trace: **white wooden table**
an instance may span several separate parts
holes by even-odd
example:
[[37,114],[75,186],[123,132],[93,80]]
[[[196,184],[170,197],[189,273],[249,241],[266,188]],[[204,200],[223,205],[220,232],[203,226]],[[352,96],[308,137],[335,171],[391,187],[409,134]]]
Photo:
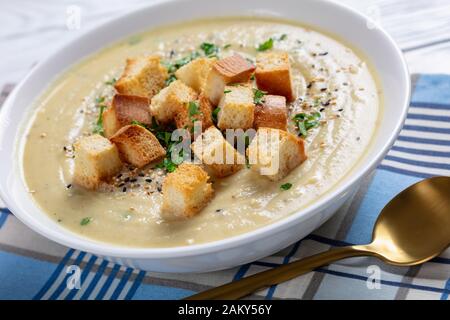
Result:
[[[48,0],[44,1],[26,0],[18,0],[12,1],[0,0],[0,19],[2,27],[0,31],[0,50],[1,54],[0,65],[0,88],[9,83],[17,83],[23,77],[33,64],[42,59],[52,52],[63,42],[69,40],[85,29],[111,18],[155,0],[146,1],[142,0],[94,0]],[[393,36],[405,53],[411,73],[450,73],[450,0],[341,0],[345,3],[375,18]],[[66,24],[67,11],[72,6],[76,6],[81,9],[81,28],[77,30],[70,30]]]

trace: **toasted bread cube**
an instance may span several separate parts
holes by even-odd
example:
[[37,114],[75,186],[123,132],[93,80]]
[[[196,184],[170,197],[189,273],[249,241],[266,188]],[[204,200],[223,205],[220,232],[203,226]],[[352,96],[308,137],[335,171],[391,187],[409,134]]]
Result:
[[206,78],[214,63],[218,59],[214,58],[208,58],[204,57],[202,58],[198,58],[193,60],[187,64],[178,69],[175,73],[176,78],[180,80],[190,87],[197,91],[199,93],[202,91],[206,80]]
[[192,217],[204,208],[211,199],[214,192],[211,183],[208,183],[209,176],[200,166],[192,164],[183,163],[173,172],[168,174],[163,183],[162,187],[163,197],[162,212],[162,217],[169,220]]
[[167,123],[173,120],[178,111],[185,107],[190,101],[195,101],[197,98],[197,93],[193,89],[189,87],[179,80],[176,80],[167,87],[162,90],[156,95],[151,99],[150,109],[152,114],[159,122],[163,123]]
[[122,94],[142,96],[150,99],[165,86],[165,82],[168,77],[168,72],[166,68],[161,65],[159,56],[154,55],[152,56],[143,56],[127,59],[124,71],[121,77],[116,81],[115,86],[116,91]]
[[217,61],[213,65],[207,77],[204,89],[205,94],[214,106],[218,104],[223,94],[226,85],[231,83],[248,82],[255,68],[251,63],[238,54],[235,54],[231,56]]
[[90,136],[81,138],[74,144],[75,156],[74,174],[73,183],[88,189],[94,189],[98,188],[101,182],[107,180],[118,173],[122,169],[122,164],[117,147],[107,139],[97,134]]
[[237,85],[233,86],[225,86],[225,93],[222,97],[218,106],[220,110],[217,117],[218,120],[217,125],[220,129],[247,129],[253,127],[255,105],[254,104],[254,94],[250,85]]
[[247,151],[252,171],[253,170],[273,181],[277,181],[285,177],[291,171],[305,161],[307,157],[305,152],[304,141],[295,135],[282,130],[270,128],[259,128]]
[[189,130],[189,132],[194,133],[194,123],[201,125],[201,130],[203,131],[213,125],[212,116],[212,107],[208,99],[201,93],[198,99],[199,100],[190,102],[182,107],[175,116],[175,123],[177,128]]
[[119,129],[127,125],[130,125],[134,121],[147,125],[152,124],[149,106],[149,100],[145,97],[116,94],[113,98],[110,108],[103,112],[103,125],[106,137],[109,138],[113,136]]
[[287,117],[286,98],[283,96],[269,95],[265,95],[263,99],[262,103],[255,106],[254,127],[257,129],[261,127],[265,127],[278,129],[282,130],[287,131]]
[[110,139],[113,143],[117,145],[121,157],[124,161],[129,163],[138,168],[140,168],[152,162],[163,158],[166,154],[165,150],[161,145],[156,137],[147,129],[139,125],[130,125],[122,128],[114,135]]
[[287,101],[292,101],[295,99],[294,88],[292,80],[291,70],[288,53],[284,52],[270,52],[257,54],[256,65],[255,77],[258,88],[269,93],[270,94],[286,96]]
[[191,148],[194,153],[200,160],[207,170],[208,172],[217,177],[224,177],[233,174],[241,169],[245,163],[245,158],[234,149],[232,145],[224,138],[219,130],[213,126],[211,126],[192,143]]

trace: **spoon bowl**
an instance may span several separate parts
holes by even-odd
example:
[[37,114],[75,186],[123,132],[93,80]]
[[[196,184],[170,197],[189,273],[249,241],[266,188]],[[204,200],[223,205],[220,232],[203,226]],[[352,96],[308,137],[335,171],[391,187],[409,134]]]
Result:
[[450,177],[435,177],[424,180],[413,185],[401,192],[389,202],[381,212],[375,224],[371,243],[366,245],[358,245],[335,248],[323,253],[317,254],[298,261],[292,262],[201,293],[189,297],[190,300],[205,299],[236,299],[247,295],[259,289],[286,281],[340,259],[358,256],[375,256],[390,264],[402,266],[410,266],[423,263],[437,256],[450,245]]
[[414,184],[400,193],[388,203],[379,216],[375,224],[372,243],[368,246],[372,252],[377,252],[379,257],[385,261],[397,265],[413,265],[422,263],[436,256],[450,244],[450,177],[434,177]]

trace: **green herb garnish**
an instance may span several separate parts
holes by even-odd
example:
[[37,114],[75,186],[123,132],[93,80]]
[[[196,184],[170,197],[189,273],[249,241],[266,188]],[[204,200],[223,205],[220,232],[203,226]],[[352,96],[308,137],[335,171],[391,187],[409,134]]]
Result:
[[285,40],[286,38],[287,40],[287,34],[282,34],[279,38],[278,40],[281,41]]
[[257,51],[265,51],[273,48],[273,40],[274,39],[270,38],[268,40],[258,45],[260,46],[257,47]]
[[223,49],[227,49],[231,47],[231,44],[227,44],[223,46]]
[[284,183],[286,184],[282,184],[280,187],[280,189],[285,190],[283,191],[289,190],[292,186],[292,184],[290,183]]
[[84,218],[80,221],[80,225],[83,226],[87,225],[88,224],[92,221],[92,218],[90,217],[86,217]]
[[232,90],[224,90],[224,94],[230,93]]
[[307,135],[307,131],[318,126],[319,126],[320,122],[319,121],[321,117],[321,116],[320,112],[314,112],[310,114],[302,113],[297,114],[292,118],[297,124],[297,126],[299,131],[299,135],[302,136],[306,137]]
[[188,108],[189,117],[192,121],[192,117],[196,116],[194,115],[199,115],[200,113],[198,104],[194,101],[191,101],[190,103],[189,101]]
[[131,125],[137,125],[142,127],[148,130],[149,130],[148,125],[145,124],[139,121],[135,120],[134,119],[131,123]]
[[157,168],[161,168],[166,170],[166,171],[170,173],[176,170],[177,166],[176,164],[172,162],[170,158],[166,157],[162,162],[156,165]]
[[250,80],[255,80],[255,74],[253,74],[250,76]]
[[262,104],[264,101],[264,97],[267,93],[267,92],[259,90],[260,89],[253,89],[254,93],[254,103],[257,104]]
[[99,97],[97,97],[95,101],[97,105],[98,105],[104,102],[105,101],[105,97],[103,96]]
[[176,74],[170,74],[166,81],[165,82],[166,86],[167,86],[171,83],[177,80],[176,76],[174,75]]
[[212,117],[214,122],[217,122],[219,111],[220,113],[220,108],[218,107],[214,109],[212,113]]
[[93,130],[93,133],[102,135],[103,136],[104,136],[103,117],[103,113],[106,108],[106,106],[104,105],[100,105],[99,115],[96,123]]
[[205,42],[200,45],[200,49],[203,50],[204,54],[207,56],[216,55],[219,49],[217,46],[211,43],[210,43]]
[[111,86],[115,84],[117,81],[117,79],[115,78],[112,79],[105,82],[106,85],[111,85]]

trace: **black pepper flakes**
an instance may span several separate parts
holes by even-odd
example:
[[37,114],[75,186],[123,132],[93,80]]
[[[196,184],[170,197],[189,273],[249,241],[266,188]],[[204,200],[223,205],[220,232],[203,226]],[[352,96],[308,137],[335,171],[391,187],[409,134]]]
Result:
[[317,54],[320,56],[324,56],[328,55],[328,52],[324,52]]
[[124,187],[122,190],[122,192],[126,192],[127,191],[127,187]]

